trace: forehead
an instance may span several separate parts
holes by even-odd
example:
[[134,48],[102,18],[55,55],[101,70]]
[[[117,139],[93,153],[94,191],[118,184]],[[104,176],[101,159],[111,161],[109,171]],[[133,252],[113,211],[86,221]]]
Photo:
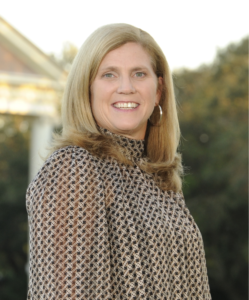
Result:
[[148,53],[140,44],[132,42],[130,42],[125,44],[120,47],[113,50],[106,54],[106,55],[103,59],[100,65],[100,69],[101,68],[109,67],[110,65],[119,66],[129,66],[133,67],[136,65],[142,66],[143,65],[148,68],[148,67],[152,67],[152,63],[150,55]]

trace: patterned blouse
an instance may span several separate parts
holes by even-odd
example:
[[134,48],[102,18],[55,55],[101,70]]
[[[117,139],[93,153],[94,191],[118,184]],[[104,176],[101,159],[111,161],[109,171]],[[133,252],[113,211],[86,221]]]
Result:
[[209,288],[202,237],[200,232],[185,204],[182,194],[169,191],[163,191],[156,186],[151,175],[147,174],[139,168],[139,162],[144,159],[144,141],[130,139],[110,132],[104,128],[101,133],[109,135],[120,145],[128,157],[134,162],[134,166],[126,166],[111,158],[101,159],[92,155],[86,150],[77,146],[68,146],[58,150],[50,156],[29,186],[27,192],[27,209],[29,221],[30,263],[28,299],[59,300],[93,300],[97,299],[128,300],[134,299],[159,300],[207,300],[211,299]]

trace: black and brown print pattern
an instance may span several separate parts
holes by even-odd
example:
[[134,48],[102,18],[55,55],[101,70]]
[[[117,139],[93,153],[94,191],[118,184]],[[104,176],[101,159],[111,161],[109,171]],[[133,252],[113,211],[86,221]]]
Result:
[[185,204],[182,194],[160,190],[155,184],[152,177],[139,169],[139,161],[143,159],[144,141],[131,139],[113,134],[105,130],[104,134],[111,134],[134,162],[134,166],[125,166],[112,159],[98,159],[84,149],[76,146],[68,146],[53,153],[30,184],[27,191],[27,206],[30,234],[30,265],[28,299],[59,300],[93,300],[97,299],[128,300],[135,299],[156,300],[210,300],[210,296],[202,237],[200,232]]

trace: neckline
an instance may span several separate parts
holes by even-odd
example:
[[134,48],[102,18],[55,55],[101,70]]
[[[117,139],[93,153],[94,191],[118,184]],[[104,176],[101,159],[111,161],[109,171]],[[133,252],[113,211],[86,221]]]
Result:
[[104,128],[98,126],[98,127],[100,131],[103,135],[111,136],[116,143],[121,147],[125,156],[130,159],[138,159],[143,157],[144,155],[145,144],[145,140],[140,140],[129,138],[125,136],[114,133]]

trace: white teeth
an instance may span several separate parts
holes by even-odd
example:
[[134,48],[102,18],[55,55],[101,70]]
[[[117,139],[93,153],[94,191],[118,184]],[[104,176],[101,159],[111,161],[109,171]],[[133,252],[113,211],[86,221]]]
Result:
[[128,109],[132,108],[136,108],[138,105],[137,103],[129,102],[127,103],[115,103],[114,106],[118,108]]

